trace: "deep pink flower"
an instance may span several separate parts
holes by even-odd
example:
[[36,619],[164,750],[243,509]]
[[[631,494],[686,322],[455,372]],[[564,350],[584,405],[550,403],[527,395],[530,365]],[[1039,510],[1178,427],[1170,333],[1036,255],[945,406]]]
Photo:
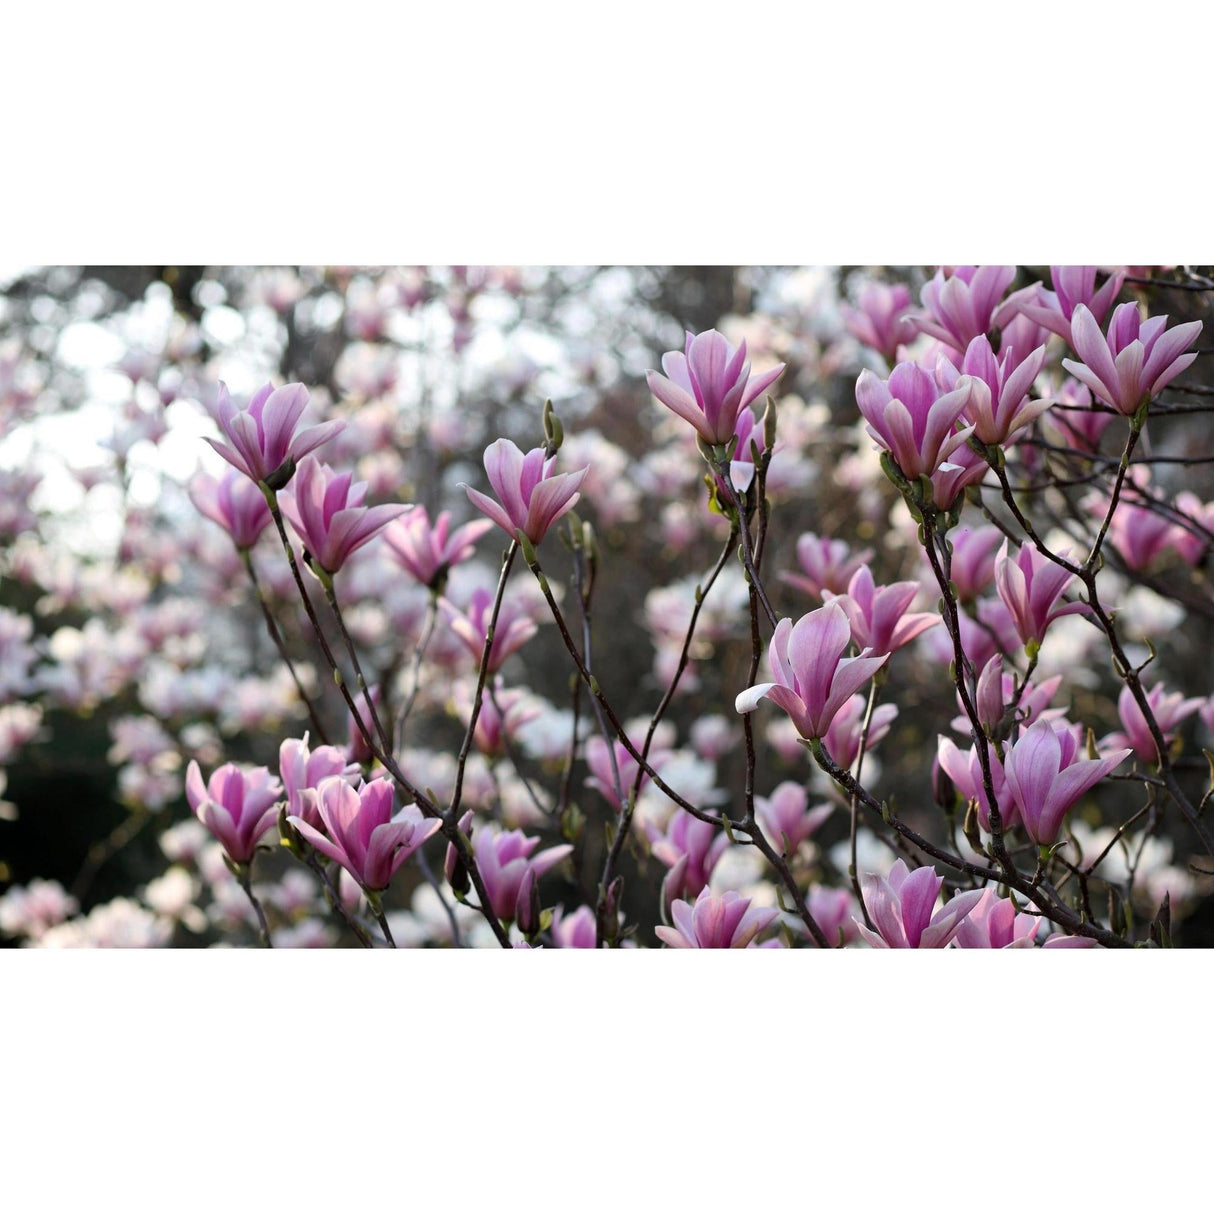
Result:
[[833,599],[846,613],[851,630],[852,639],[858,649],[869,650],[873,656],[890,655],[927,630],[941,623],[941,617],[933,612],[911,613],[907,610],[922,588],[918,582],[906,581],[879,587],[875,586],[870,567],[862,566],[852,577],[846,594]]
[[973,425],[973,434],[986,444],[1002,444],[1016,431],[1030,424],[1052,403],[1049,399],[1029,400],[1027,395],[1043,366],[1046,353],[1044,345],[1017,359],[1015,351],[1004,342],[997,360],[987,336],[974,337],[967,348],[960,372],[948,360],[940,359],[936,365],[936,376],[942,390],[951,391],[969,384],[970,394],[965,416]]
[[974,949],[1030,948],[1034,946],[1036,934],[1041,922],[1037,916],[1017,911],[1015,904],[1010,898],[1000,898],[992,888],[988,887],[967,918],[958,925],[955,940],[959,948]]
[[1027,645],[1032,641],[1040,644],[1050,623],[1061,616],[1087,611],[1086,605],[1078,602],[1059,605],[1060,598],[1075,576],[1040,553],[1029,543],[1024,543],[1014,558],[1009,555],[1008,543],[1005,539],[996,563],[995,580],[999,596],[1012,618],[1021,641]]
[[457,529],[448,537],[451,513],[443,511],[432,526],[425,505],[417,505],[403,516],[392,521],[384,531],[384,540],[397,563],[424,587],[435,588],[444,581],[448,570],[471,556],[478,540],[493,527],[492,519],[475,520]]
[[965,917],[969,915],[982,897],[984,891],[976,890],[958,893],[939,911],[934,909],[944,880],[928,865],[910,872],[903,860],[897,859],[886,879],[874,874],[863,874],[861,881],[865,904],[877,931],[872,931],[857,921],[858,932],[875,948],[944,948],[949,944]]
[[950,509],[967,488],[982,481],[989,470],[989,466],[985,458],[967,444],[962,444],[952,451],[947,460],[931,475],[934,505],[943,510]]
[[1034,298],[1019,304],[1018,309],[1022,315],[1065,339],[1073,347],[1072,318],[1077,307],[1082,304],[1089,310],[1098,325],[1103,324],[1105,317],[1121,289],[1125,275],[1120,272],[1112,274],[1098,290],[1095,285],[1097,266],[1051,266],[1052,292],[1038,286]]
[[768,797],[755,797],[756,818],[770,845],[784,855],[791,855],[811,836],[833,811],[834,807],[830,802],[809,809],[807,792],[803,784],[795,781],[785,781],[776,787]]
[[1092,394],[1089,387],[1068,376],[1059,389],[1052,394],[1054,406],[1047,415],[1048,424],[1058,432],[1064,443],[1086,451],[1095,452],[1099,450],[1101,436],[1116,415],[1103,406],[1093,407]]
[[738,412],[759,397],[784,371],[784,363],[762,374],[751,375],[744,341],[736,348],[715,329],[696,335],[687,332],[684,352],[664,353],[662,363],[665,376],[651,370],[646,375],[650,390],[659,401],[690,423],[707,444],[723,444],[733,439]]
[[[814,920],[818,923],[829,942],[833,945],[837,943],[848,944],[859,936],[854,917],[859,909],[850,890],[833,888],[821,885],[813,885],[806,899],[806,906]],[[799,919],[791,917],[785,920],[803,935],[809,935]]]
[[281,786],[265,767],[243,769],[232,763],[225,764],[214,771],[208,782],[204,784],[198,763],[192,760],[188,766],[185,787],[187,800],[192,811],[222,845],[229,858],[237,864],[249,864],[260,840],[276,821],[276,804],[282,792]]
[[225,384],[220,383],[215,412],[216,420],[231,445],[218,440],[206,439],[224,459],[255,482],[275,481],[275,488],[281,488],[290,479],[296,465],[301,458],[344,429],[345,421],[335,420],[294,432],[309,400],[309,393],[302,384],[289,384],[277,389],[268,383],[254,396],[244,411],[233,406]]
[[[1183,542],[1182,537],[1190,535],[1166,515],[1123,498],[1119,502],[1111,521],[1107,538],[1130,570],[1145,571],[1158,559],[1170,550],[1178,550]],[[1101,492],[1089,497],[1085,503],[1096,517],[1102,519],[1107,511],[1109,498]]]
[[365,890],[375,891],[386,889],[396,871],[442,824],[437,818],[427,820],[415,805],[405,806],[393,817],[394,788],[390,779],[376,779],[357,790],[342,776],[330,776],[320,781],[318,788],[303,790],[302,797],[315,803],[324,834],[298,815],[288,819],[315,848],[336,861],[352,875]]
[[[1158,751],[1144,716],[1130,688],[1126,685],[1119,695],[1118,710],[1122,731],[1115,732],[1102,739],[1101,745],[1128,746],[1144,762],[1153,764],[1158,762]],[[1206,702],[1203,697],[1185,698],[1181,692],[1168,693],[1161,681],[1147,692],[1147,700],[1165,741],[1169,746],[1178,725]]]
[[1005,755],[1004,768],[1009,793],[1018,810],[1026,833],[1032,841],[1042,846],[1050,846],[1055,842],[1064,817],[1078,799],[1114,769],[1132,752],[1124,748],[1097,759],[1080,758],[1080,745],[1075,731],[1046,720],[1039,720],[1025,731]]
[[866,549],[852,553],[846,541],[822,537],[806,531],[799,538],[796,545],[797,560],[802,570],[801,574],[781,572],[779,576],[782,580],[820,599],[826,590],[834,594],[844,594],[850,579],[858,569],[872,558],[872,549]]
[[476,863],[488,894],[492,911],[499,919],[509,922],[516,918],[520,896],[525,878],[530,871],[533,882],[573,852],[572,845],[565,844],[551,848],[532,856],[540,841],[517,830],[505,831],[482,829],[473,836],[473,850]]
[[911,309],[910,288],[904,284],[887,284],[879,282],[869,282],[859,292],[858,308],[854,308],[844,304],[841,309],[847,330],[855,339],[882,355],[891,367],[895,363],[899,346],[911,343],[917,331],[908,314]]
[[1145,401],[1153,398],[1197,358],[1196,352],[1184,353],[1196,340],[1202,329],[1202,322],[1194,321],[1178,325],[1165,332],[1168,316],[1152,317],[1142,322],[1137,303],[1130,302],[1119,306],[1113,313],[1106,339],[1092,313],[1080,303],[1075,309],[1072,321],[1072,343],[1082,362],[1064,359],[1062,365],[1090,389],[1095,396],[1126,416],[1133,416]]
[[736,696],[735,707],[740,714],[752,711],[763,698],[769,698],[790,715],[799,734],[806,739],[822,738],[838,710],[888,659],[888,655],[873,657],[866,651],[856,658],[842,658],[852,639],[847,617],[838,603],[833,601],[799,619],[795,626],[786,618],[779,620],[769,646],[769,662],[776,681],[750,687]]
[[294,485],[281,493],[282,511],[304,544],[313,561],[328,574],[336,573],[354,552],[374,538],[383,528],[410,508],[403,504],[386,504],[368,508],[362,505],[368,488],[365,483],[352,483],[352,472],[339,473],[308,455],[300,462]]
[[[980,723],[988,734],[992,734],[1001,721],[1015,694],[1018,681],[1016,676],[1003,670],[1003,657],[997,654],[990,658],[981,669],[977,681],[974,705]],[[1053,719],[1061,715],[1064,710],[1049,710],[1048,705],[1063,680],[1061,674],[1043,680],[1038,684],[1028,683],[1021,694],[1017,706],[1016,714],[1020,724],[1026,726],[1040,717]],[[967,715],[953,719],[953,727],[968,735],[971,725]]]
[[309,825],[318,828],[322,825],[315,801],[306,799],[302,796],[304,789],[315,789],[323,778],[340,775],[349,778],[358,776],[360,769],[358,764],[347,760],[346,753],[339,747],[325,744],[309,751],[309,734],[305,733],[303,739],[286,739],[280,745],[280,773],[287,800],[289,813],[303,818]]
[[514,539],[520,529],[533,544],[540,544],[551,524],[573,508],[580,496],[578,489],[589,471],[588,467],[575,472],[553,475],[555,456],[545,457],[545,448],[534,448],[525,455],[511,440],[500,438],[487,448],[484,454],[484,467],[498,501],[465,485],[464,489],[472,503]]
[[920,299],[926,312],[913,318],[919,329],[958,351],[963,351],[975,337],[985,334],[992,328],[1002,296],[1015,277],[1015,269],[1011,266],[957,266],[947,277],[943,268],[922,288]]
[[238,549],[245,550],[252,548],[271,519],[269,507],[261,490],[245,476],[233,468],[228,468],[220,481],[204,473],[195,476],[189,487],[190,497],[198,510],[227,531]]
[[[483,653],[495,594],[487,589],[479,588],[471,595],[466,611],[462,612],[448,600],[442,598],[438,604],[449,622],[451,629],[479,663]],[[508,658],[526,643],[537,632],[537,626],[520,600],[505,597],[502,602],[494,632],[488,667],[488,674],[495,674]]]
[[751,900],[731,890],[716,896],[704,887],[693,906],[684,900],[674,901],[671,912],[675,927],[658,926],[655,931],[660,940],[672,948],[752,948],[754,938],[779,916],[779,909],[751,906]]
[[917,364],[906,362],[898,365],[886,382],[867,369],[861,372],[855,387],[856,402],[867,423],[870,436],[891,454],[904,475],[910,479],[934,473],[970,435],[972,427],[956,430],[955,425],[969,404],[971,389],[968,379],[952,391],[941,393],[933,376]]

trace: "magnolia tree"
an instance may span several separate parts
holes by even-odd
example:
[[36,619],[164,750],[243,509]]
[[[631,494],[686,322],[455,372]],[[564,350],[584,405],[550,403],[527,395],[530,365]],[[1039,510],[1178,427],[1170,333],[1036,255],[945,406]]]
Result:
[[[1187,268],[952,266],[936,270],[671,272],[478,269],[167,271],[133,287],[73,270],[33,273],[8,284],[0,362],[0,764],[7,770],[0,933],[37,947],[143,945],[622,947],[1110,948],[1207,942],[1213,867],[1210,636],[1214,607],[1205,571],[1214,529],[1200,331],[1214,282]],[[108,817],[63,781],[101,747]]]

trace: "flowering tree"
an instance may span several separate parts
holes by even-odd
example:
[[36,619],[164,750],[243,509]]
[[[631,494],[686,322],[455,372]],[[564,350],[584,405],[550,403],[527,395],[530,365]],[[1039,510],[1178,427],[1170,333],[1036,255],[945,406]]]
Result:
[[1214,615],[1205,570],[1214,524],[1199,340],[1212,281],[1189,269],[959,266],[923,271],[352,269],[35,272],[7,283],[0,349],[0,779],[6,778],[0,933],[39,947],[145,945],[621,947],[1121,947],[1208,943],[1214,836],[1203,815],[1213,787],[1214,699],[1203,657]]

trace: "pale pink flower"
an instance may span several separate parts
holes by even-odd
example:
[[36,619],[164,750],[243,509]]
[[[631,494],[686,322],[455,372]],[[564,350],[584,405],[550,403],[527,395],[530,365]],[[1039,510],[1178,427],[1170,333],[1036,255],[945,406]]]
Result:
[[506,831],[482,829],[473,836],[473,850],[476,863],[488,894],[492,911],[499,919],[509,922],[516,918],[525,877],[529,874],[532,883],[573,852],[572,845],[564,844],[533,854],[541,841],[518,830]]
[[960,372],[947,360],[938,360],[935,374],[942,390],[951,391],[968,384],[971,393],[964,417],[972,423],[974,436],[986,444],[1003,444],[1011,434],[1033,422],[1052,403],[1049,399],[1031,400],[1027,396],[1044,364],[1046,349],[1043,345],[1018,359],[1013,349],[1004,341],[997,359],[987,336],[981,335],[972,340],[967,348]]
[[345,421],[334,420],[296,432],[296,428],[309,400],[309,393],[302,384],[289,384],[277,389],[268,383],[254,395],[246,409],[240,410],[233,405],[225,385],[221,383],[215,408],[216,420],[230,444],[208,438],[209,442],[222,457],[255,482],[270,482],[274,488],[280,488],[289,481],[299,460],[342,430]]
[[644,825],[653,853],[669,870],[662,887],[663,904],[669,906],[676,897],[695,897],[707,885],[714,868],[729,845],[728,837],[711,823],[702,821],[678,808],[671,816],[664,832],[648,822]]
[[799,537],[796,547],[797,560],[802,572],[800,574],[783,572],[778,575],[782,580],[820,599],[826,590],[834,594],[844,594],[850,579],[861,566],[872,559],[872,549],[864,549],[853,553],[845,541],[823,537],[807,532]]
[[950,570],[951,580],[956,587],[958,599],[963,603],[974,600],[993,583],[996,553],[1004,536],[996,526],[964,527],[959,528],[951,534],[952,554]]
[[1004,293],[1015,277],[1015,268],[1011,266],[957,266],[949,276],[942,267],[922,289],[920,299],[925,312],[912,318],[919,329],[958,351],[963,351],[975,337],[988,333],[996,319],[996,313]]
[[1041,922],[1037,916],[1017,911],[1015,904],[1010,898],[1001,898],[989,887],[983,891],[982,896],[965,920],[959,924],[955,937],[956,947],[974,949],[1030,948],[1034,946],[1036,934]]
[[859,933],[875,948],[946,948],[963,922],[984,895],[982,890],[959,892],[941,909],[934,910],[944,879],[928,865],[909,872],[903,859],[897,859],[886,878],[868,872],[860,878],[865,903],[876,930],[871,930],[857,921]]
[[787,617],[778,622],[769,646],[769,663],[776,680],[746,689],[737,696],[734,706],[739,713],[751,712],[763,698],[769,698],[790,715],[802,738],[820,739],[841,707],[888,659],[888,655],[873,657],[866,651],[856,658],[842,658],[851,641],[851,632],[845,611],[834,601],[798,619],[795,627]]
[[315,802],[305,799],[302,794],[307,789],[315,789],[321,780],[327,777],[340,775],[350,779],[357,777],[361,769],[357,763],[347,761],[346,753],[340,747],[325,745],[309,750],[309,734],[305,733],[302,739],[286,739],[280,745],[280,774],[287,799],[289,813],[300,817],[318,829],[321,823]]
[[192,811],[222,845],[229,858],[238,865],[251,862],[258,843],[276,822],[276,804],[283,788],[265,767],[243,769],[232,763],[224,764],[213,772],[208,782],[204,784],[198,763],[192,760],[188,767],[185,785],[187,800]]
[[[538,629],[526,606],[518,599],[505,597],[502,602],[494,631],[488,666],[488,674],[495,674],[508,658],[533,637]],[[479,663],[483,653],[495,595],[487,589],[479,588],[472,593],[466,611],[461,611],[446,599],[440,599],[439,606],[448,620],[452,631]]]
[[263,494],[257,486],[234,468],[229,468],[220,481],[201,472],[192,481],[188,489],[191,499],[199,511],[226,530],[239,550],[251,549],[271,519],[270,510]]
[[555,456],[546,457],[544,448],[535,448],[525,455],[511,440],[501,438],[489,445],[484,454],[484,467],[498,501],[465,485],[464,489],[472,503],[513,538],[520,529],[533,544],[539,544],[552,524],[574,507],[580,496],[578,490],[589,469],[554,475]]
[[667,352],[662,359],[663,375],[651,370],[647,374],[648,387],[657,399],[693,426],[708,444],[722,444],[732,441],[739,412],[760,396],[784,371],[784,363],[764,373],[751,375],[744,341],[736,348],[715,329],[696,335],[687,332],[684,352]]
[[856,309],[845,304],[841,308],[847,330],[858,341],[881,354],[889,365],[894,365],[899,345],[911,343],[917,330],[909,317],[911,309],[910,288],[904,284],[887,284],[879,282],[869,282],[861,289]]
[[477,541],[493,527],[493,521],[488,519],[476,520],[458,528],[448,536],[451,513],[443,511],[432,525],[424,505],[417,505],[403,516],[390,522],[384,532],[384,540],[396,562],[420,584],[430,588],[441,586],[449,569],[467,560],[473,553]]
[[[1119,696],[1117,708],[1123,731],[1113,732],[1103,739],[1101,745],[1110,746],[1128,746],[1144,762],[1153,764],[1158,762],[1158,750],[1143,714],[1129,686],[1124,686]],[[1206,702],[1203,697],[1185,698],[1181,692],[1168,693],[1162,681],[1150,689],[1146,698],[1166,743],[1170,745],[1178,725]]]
[[[849,698],[835,715],[823,739],[826,750],[840,767],[850,769],[858,757],[864,717],[867,706],[867,697],[858,694]],[[887,733],[899,710],[894,704],[876,705],[872,715],[867,742],[867,750],[871,752]]]
[[909,581],[876,587],[869,566],[863,566],[851,577],[846,594],[833,599],[845,612],[850,626],[852,639],[858,649],[870,651],[873,656],[892,654],[929,629],[941,623],[941,617],[933,612],[912,613],[907,610],[921,590],[919,582]]
[[768,797],[755,796],[756,819],[771,846],[784,855],[791,855],[807,840],[830,815],[834,807],[830,802],[809,809],[807,792],[803,784],[795,781],[785,781],[776,787]]
[[1021,641],[1025,643],[1042,641],[1050,623],[1061,616],[1088,611],[1084,603],[1060,601],[1062,594],[1075,579],[1074,575],[1042,554],[1030,543],[1024,543],[1014,558],[1009,555],[1008,541],[1004,540],[995,568],[996,587],[1001,600],[1011,616]]
[[1021,314],[1066,340],[1073,348],[1072,319],[1077,307],[1082,304],[1089,310],[1098,325],[1103,323],[1124,282],[1124,272],[1113,273],[1098,290],[1095,284],[1097,267],[1093,266],[1050,266],[1053,291],[1048,291],[1038,285],[1035,297],[1017,305]]
[[673,948],[752,948],[755,937],[780,915],[777,908],[752,906],[751,900],[731,890],[717,896],[704,887],[693,906],[684,900],[674,901],[671,912],[675,927],[658,926],[654,931],[662,942]]

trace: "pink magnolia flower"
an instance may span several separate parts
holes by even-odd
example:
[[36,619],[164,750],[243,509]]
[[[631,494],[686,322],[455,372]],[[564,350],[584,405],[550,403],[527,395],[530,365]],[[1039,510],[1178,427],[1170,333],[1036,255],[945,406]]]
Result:
[[751,906],[751,900],[731,890],[716,896],[704,887],[693,906],[684,900],[674,902],[671,912],[675,927],[657,926],[654,931],[662,942],[673,948],[751,948],[754,938],[779,916],[777,908]]
[[841,309],[848,332],[858,341],[882,355],[891,367],[895,362],[899,345],[911,343],[917,330],[908,315],[911,310],[910,288],[904,284],[887,284],[879,282],[869,282],[861,289],[857,309],[844,304]]
[[[1112,733],[1102,740],[1102,745],[1129,746],[1142,761],[1153,764],[1158,762],[1158,751],[1144,716],[1130,689],[1127,685],[1119,695],[1118,710],[1122,731]],[[1166,743],[1170,745],[1178,725],[1206,702],[1203,697],[1185,698],[1181,692],[1168,693],[1161,681],[1147,692],[1147,700]]]
[[988,887],[966,919],[958,925],[955,940],[958,947],[992,949],[1033,947],[1041,920],[1034,915],[1017,911],[1015,904],[1011,899],[998,897],[994,889]]
[[1174,538],[1174,546],[1183,561],[1195,567],[1200,564],[1210,543],[1208,536],[1200,532],[1214,533],[1214,502],[1204,503],[1193,493],[1186,490],[1176,496],[1175,507],[1197,526],[1193,530],[1179,523]]
[[335,574],[353,553],[370,541],[387,525],[411,507],[403,504],[386,504],[368,508],[363,506],[367,488],[365,483],[352,483],[352,472],[339,473],[308,455],[300,462],[294,485],[281,493],[282,511],[304,544],[313,561],[328,574]]
[[957,266],[948,277],[942,267],[923,288],[919,297],[926,312],[914,317],[915,325],[922,331],[959,351],[964,351],[973,338],[987,333],[995,322],[997,310],[1003,295],[1016,275],[1013,266]]
[[[1180,537],[1189,535],[1166,515],[1123,498],[1119,502],[1111,521],[1108,533],[1109,540],[1129,569],[1137,571],[1145,571],[1168,551],[1177,549],[1183,541]],[[1085,504],[1097,518],[1102,519],[1107,511],[1109,498],[1101,492],[1086,499]]]
[[1044,345],[1017,359],[1012,348],[1004,342],[997,360],[987,336],[981,335],[972,340],[967,348],[960,372],[944,358],[937,362],[936,377],[943,391],[952,391],[968,382],[970,395],[965,417],[973,424],[973,434],[986,444],[1002,444],[1016,431],[1032,423],[1052,403],[1049,399],[1029,400],[1027,395],[1043,366],[1046,353]]
[[744,341],[736,348],[715,329],[696,335],[687,332],[684,352],[665,353],[661,361],[665,376],[651,370],[646,374],[650,390],[659,401],[690,423],[707,444],[723,444],[732,440],[739,411],[759,397],[784,371],[784,363],[762,374],[751,375]]
[[966,444],[956,448],[947,459],[930,477],[933,488],[933,499],[936,506],[944,510],[950,509],[969,486],[980,483],[990,469],[985,458]]
[[971,389],[968,379],[951,391],[941,393],[934,378],[918,364],[907,362],[898,365],[885,382],[867,369],[861,372],[855,387],[855,396],[871,437],[891,454],[904,475],[910,479],[934,473],[969,437],[973,427],[956,430],[955,425],[969,404]]
[[276,822],[276,804],[282,792],[281,786],[265,767],[243,769],[232,763],[225,764],[214,771],[208,782],[204,784],[198,763],[192,760],[188,766],[185,787],[188,804],[193,812],[222,845],[229,858],[238,865],[251,862],[259,841]]
[[473,836],[473,850],[476,863],[488,894],[492,911],[499,919],[509,922],[515,919],[519,911],[520,894],[523,890],[524,880],[530,872],[529,885],[573,852],[572,845],[564,844],[532,855],[540,841],[518,830],[506,831],[482,829]]
[[1009,554],[1008,543],[1005,539],[996,563],[995,580],[999,596],[1012,618],[1021,641],[1027,645],[1031,642],[1040,644],[1050,623],[1061,616],[1087,611],[1086,605],[1078,602],[1059,605],[1060,597],[1071,583],[1075,576],[1040,553],[1030,543],[1023,544],[1014,559]]
[[761,699],[768,698],[789,714],[802,738],[815,739],[823,737],[838,710],[888,659],[888,654],[873,658],[866,649],[856,658],[842,658],[851,641],[851,630],[845,613],[838,603],[833,601],[799,619],[795,626],[786,618],[779,620],[769,646],[769,662],[776,681],[756,685],[738,694],[734,706],[739,713],[752,712]]
[[280,488],[289,481],[299,460],[344,429],[344,421],[334,420],[296,432],[296,428],[309,400],[309,393],[302,384],[289,384],[277,389],[268,383],[254,396],[245,410],[239,410],[233,405],[225,385],[221,383],[215,410],[216,420],[230,444],[208,438],[207,440],[222,457],[255,482],[274,482],[273,487]]
[[1064,358],[1062,365],[1090,389],[1095,396],[1126,416],[1133,416],[1144,402],[1153,398],[1196,359],[1196,352],[1185,353],[1202,330],[1202,322],[1196,321],[1178,325],[1165,332],[1168,317],[1160,316],[1141,321],[1138,304],[1131,302],[1119,306],[1113,313],[1106,339],[1092,313],[1081,304],[1076,306],[1072,321],[1072,341],[1082,363]]
[[384,540],[397,563],[422,585],[431,588],[441,586],[450,568],[467,560],[472,554],[478,540],[492,528],[493,522],[487,519],[476,520],[456,529],[449,537],[450,512],[442,512],[432,526],[425,505],[417,505],[406,514],[390,522],[384,532]]
[[900,582],[880,587],[875,586],[870,568],[864,565],[851,577],[846,594],[833,599],[845,611],[851,630],[851,636],[857,648],[869,651],[875,656],[890,655],[927,630],[941,623],[941,617],[933,612],[908,613],[907,609],[920,592],[920,583],[913,581]]
[[386,889],[396,871],[442,825],[437,818],[427,820],[415,805],[406,806],[393,816],[394,789],[390,779],[377,779],[356,790],[343,776],[331,776],[321,780],[317,788],[304,790],[301,796],[314,802],[324,833],[298,815],[287,818],[315,848],[339,863],[365,890],[376,891]]
[[964,526],[952,533],[951,579],[956,587],[958,598],[963,603],[975,600],[993,582],[996,550],[1001,544],[1002,534],[997,527],[991,526],[972,527]]
[[[839,709],[822,739],[826,750],[840,767],[850,769],[858,757],[864,717],[867,705],[866,696],[854,695]],[[898,708],[894,705],[877,705],[873,712],[867,740],[867,750],[871,752],[887,733],[893,721],[898,715]]]
[[1114,769],[1132,752],[1124,748],[1097,759],[1079,758],[1080,744],[1075,731],[1046,720],[1039,720],[1026,730],[1006,754],[1004,768],[1009,793],[1018,810],[1026,833],[1031,840],[1041,846],[1050,846],[1055,842],[1064,817],[1077,800]]
[[[585,750],[585,761],[592,774],[584,781],[587,787],[595,788],[617,811],[622,810],[622,804],[616,794],[611,756],[604,738],[596,734],[587,739]],[[614,740],[611,745],[624,797],[629,797],[641,767],[620,741]],[[672,752],[667,749],[651,749],[647,758],[648,765],[656,770],[670,758]],[[639,789],[643,789],[652,778],[646,773],[641,778]],[[638,751],[642,748],[633,739],[633,744]]]
[[269,507],[261,490],[245,476],[230,467],[220,481],[201,473],[192,480],[189,489],[190,498],[199,511],[226,530],[239,550],[251,549],[271,519]]
[[778,575],[782,580],[818,598],[822,598],[824,590],[836,594],[844,594],[850,579],[858,569],[872,558],[872,549],[864,549],[853,554],[845,541],[823,537],[807,532],[799,537],[796,547],[797,560],[802,570],[801,574],[782,572]]
[[[968,751],[962,751],[948,737],[940,736],[938,740],[937,761],[939,767],[949,778],[957,791],[965,801],[975,803],[977,819],[983,830],[990,831],[990,801],[986,794],[981,762],[975,747],[971,746]],[[1003,828],[1008,831],[1020,823],[1018,808],[1005,796],[1006,776],[993,748],[988,748],[988,760],[990,769],[992,790],[999,808]]]
[[[1016,676],[1003,670],[1003,657],[997,654],[989,659],[981,669],[978,677],[974,702],[979,721],[988,735],[992,735],[1015,696],[1018,680]],[[1027,683],[1019,698],[1016,714],[1020,724],[1026,726],[1041,716],[1051,720],[1061,715],[1064,710],[1049,710],[1048,705],[1063,680],[1061,674],[1042,680],[1039,684]],[[953,719],[953,727],[963,733],[968,734],[971,726],[967,715]]]
[[1120,272],[1112,274],[1098,290],[1095,285],[1097,266],[1051,266],[1052,292],[1039,287],[1034,298],[1018,305],[1021,314],[1061,337],[1073,346],[1072,321],[1076,308],[1081,304],[1087,308],[1098,325],[1103,324],[1105,317],[1121,289],[1125,275]]
[[739,412],[734,431],[735,446],[730,465],[730,483],[738,493],[745,494],[754,480],[755,470],[755,452],[761,457],[765,451],[765,438],[762,425],[751,408],[743,408]]
[[596,945],[596,922],[594,909],[587,905],[582,905],[572,915],[565,915],[561,906],[554,909],[551,927],[553,940],[557,947],[564,948],[595,949]]
[[1101,436],[1116,415],[1103,406],[1093,407],[1092,394],[1089,387],[1068,376],[1060,387],[1052,395],[1054,406],[1047,415],[1048,424],[1056,430],[1064,443],[1086,451],[1095,452],[1099,450]]
[[303,790],[316,788],[322,779],[333,776],[356,777],[361,771],[357,763],[347,761],[346,753],[340,747],[325,745],[309,750],[309,733],[305,733],[303,739],[286,739],[280,745],[280,773],[287,800],[289,814],[300,817],[316,828],[322,826],[315,801],[303,798]]
[[695,897],[705,888],[717,863],[729,845],[728,837],[711,823],[700,820],[678,808],[671,817],[664,832],[650,823],[644,824],[653,853],[669,870],[662,887],[663,904],[668,906],[677,897]]
[[958,893],[940,910],[934,910],[944,880],[928,865],[910,872],[902,859],[897,859],[886,878],[870,873],[861,877],[864,901],[877,931],[870,930],[857,921],[857,928],[866,941],[875,948],[944,948],[950,943],[962,922],[982,898],[984,891],[976,890]]
[[[806,899],[806,907],[832,945],[837,943],[846,944],[855,940],[858,936],[854,915],[859,909],[850,890],[813,885]],[[790,917],[785,920],[803,935],[809,935],[799,919]]]
[[534,448],[525,455],[511,440],[501,438],[489,445],[484,454],[484,467],[498,501],[465,485],[464,489],[472,503],[514,539],[520,529],[533,544],[539,544],[552,524],[574,507],[580,496],[578,490],[590,468],[554,476],[555,455],[545,458],[545,448]]
[[[488,673],[495,674],[508,658],[533,637],[538,629],[522,601],[506,596],[501,604],[490,650]],[[479,588],[471,596],[466,611],[462,612],[446,599],[440,599],[439,606],[448,620],[452,631],[479,663],[485,647],[487,631],[495,595],[487,589]]]
[[756,818],[770,845],[784,855],[791,855],[811,836],[833,811],[833,804],[827,803],[808,809],[808,795],[803,784],[795,781],[785,781],[776,787],[768,797],[755,797]]
[[[518,730],[538,717],[542,711],[538,705],[529,700],[528,693],[520,689],[506,689],[499,675],[494,680],[492,696],[487,686],[483,691],[481,703],[473,738],[474,743],[480,753],[490,757],[505,755],[507,742],[512,742]],[[471,719],[474,688],[460,683],[454,690],[455,706],[464,722]]]

